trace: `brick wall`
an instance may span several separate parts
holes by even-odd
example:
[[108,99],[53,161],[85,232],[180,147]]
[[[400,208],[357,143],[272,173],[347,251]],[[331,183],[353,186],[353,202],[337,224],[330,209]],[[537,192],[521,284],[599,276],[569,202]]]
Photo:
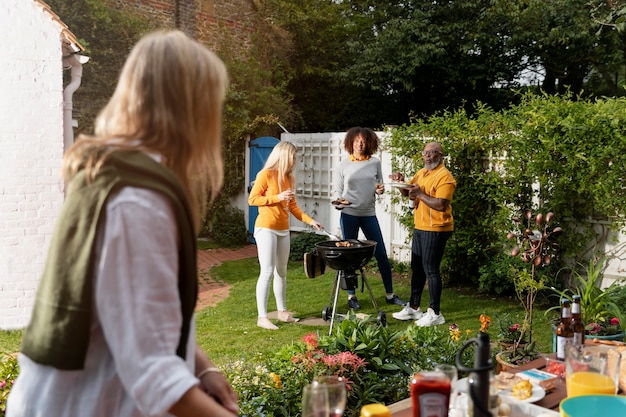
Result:
[[63,201],[63,187],[60,176],[63,150],[63,108],[61,50],[59,31],[47,14],[32,1],[16,0],[3,0],[0,4],[0,74],[0,183],[0,329],[22,328],[29,320],[35,293],[49,244],[53,226]]
[[246,50],[250,45],[252,32],[257,16],[257,11],[252,0],[227,0],[223,1],[207,0],[109,0],[112,6],[120,10],[128,10],[152,21],[158,22],[158,26],[165,28],[177,28],[215,49],[224,39],[235,39],[231,43],[241,50]]

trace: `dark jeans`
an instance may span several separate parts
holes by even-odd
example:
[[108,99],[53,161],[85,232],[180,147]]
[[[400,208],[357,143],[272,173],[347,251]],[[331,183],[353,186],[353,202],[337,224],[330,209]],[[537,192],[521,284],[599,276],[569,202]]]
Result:
[[440,302],[442,290],[442,281],[440,273],[440,266],[446,243],[453,232],[437,232],[425,231],[414,229],[412,241],[411,270],[412,268],[410,306],[416,308],[420,306],[421,298],[426,281],[428,278],[428,290],[430,299],[430,303],[429,307],[433,309],[436,314],[440,314]]
[[[363,232],[366,238],[377,242],[374,256],[377,261],[379,270],[381,274],[386,293],[393,293],[392,276],[391,265],[388,258],[382,234],[378,220],[376,216],[354,216],[341,213],[340,220],[340,225],[344,239],[358,239],[359,227]],[[355,290],[349,290],[349,294],[354,294]]]

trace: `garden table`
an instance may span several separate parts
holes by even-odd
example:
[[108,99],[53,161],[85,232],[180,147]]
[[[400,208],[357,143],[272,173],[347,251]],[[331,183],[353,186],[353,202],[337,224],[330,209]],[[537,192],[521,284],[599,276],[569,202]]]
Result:
[[[558,377],[554,388],[547,392],[544,398],[535,402],[534,404],[544,408],[550,409],[558,411],[560,402],[567,396],[565,380]],[[533,369],[545,370],[546,365],[546,361],[545,357],[537,359],[513,369],[509,370],[510,373],[516,373],[524,370]],[[552,358],[556,358],[556,354],[553,353],[545,356]]]

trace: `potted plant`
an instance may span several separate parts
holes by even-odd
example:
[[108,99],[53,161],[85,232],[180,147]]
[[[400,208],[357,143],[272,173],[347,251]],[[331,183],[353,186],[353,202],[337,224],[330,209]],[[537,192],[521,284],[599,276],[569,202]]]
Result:
[[533,218],[533,212],[528,209],[524,211],[525,222],[519,218],[513,218],[517,231],[508,233],[507,238],[516,240],[516,244],[511,252],[511,256],[519,256],[524,263],[530,265],[530,272],[525,269],[519,271],[513,278],[516,294],[524,309],[524,318],[520,326],[516,329],[519,333],[511,348],[500,352],[496,355],[496,359],[503,369],[507,366],[518,366],[540,357],[540,353],[535,350],[535,344],[533,340],[533,323],[534,303],[538,292],[545,288],[544,280],[537,274],[537,268],[549,265],[559,248],[556,238],[563,232],[561,227],[553,227],[554,213],[548,212],[545,216],[540,212]]
[[[576,294],[581,297],[581,317],[586,329],[585,338],[624,340],[624,316],[618,303],[613,300],[613,294],[618,288],[615,284],[603,290],[601,286],[606,260],[606,256],[594,256],[589,259],[588,265],[578,264],[583,273],[576,270],[572,272],[574,289],[567,288],[561,291],[552,288],[560,299],[565,298],[572,300],[572,296]],[[558,305],[546,310],[546,313],[559,309]]]
[[527,342],[526,334],[523,330],[523,325],[508,312],[501,315],[496,315],[496,327],[497,333],[496,338],[500,351],[508,350],[512,349],[516,341],[519,341],[520,346],[525,345]]

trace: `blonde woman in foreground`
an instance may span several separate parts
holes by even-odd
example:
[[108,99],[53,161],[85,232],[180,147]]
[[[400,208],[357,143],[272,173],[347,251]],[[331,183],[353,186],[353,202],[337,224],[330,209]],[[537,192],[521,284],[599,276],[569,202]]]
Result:
[[197,296],[196,236],[207,199],[219,192],[223,177],[221,149],[221,115],[227,80],[226,67],[216,55],[178,30],[149,34],[138,42],[126,61],[113,96],[95,121],[95,135],[80,137],[65,156],[67,196],[54,233],[30,324],[24,334],[19,363],[21,370],[7,402],[7,417],[70,416],[80,417],[211,416],[234,417],[237,412],[237,397],[226,379],[195,342],[194,308]]
[[324,228],[320,224],[302,211],[297,204],[294,191],[295,181],[293,170],[296,160],[296,148],[292,143],[283,141],[277,144],[270,154],[263,168],[257,175],[248,200],[250,206],[259,206],[259,213],[255,223],[254,235],[256,242],[260,268],[260,274],[257,282],[256,293],[258,316],[257,325],[262,328],[270,330],[278,330],[277,326],[270,321],[267,316],[267,304],[273,275],[273,289],[278,311],[278,319],[283,322],[291,322],[298,321],[286,310],[286,275],[290,249],[289,212],[300,221],[310,225],[317,230]]

